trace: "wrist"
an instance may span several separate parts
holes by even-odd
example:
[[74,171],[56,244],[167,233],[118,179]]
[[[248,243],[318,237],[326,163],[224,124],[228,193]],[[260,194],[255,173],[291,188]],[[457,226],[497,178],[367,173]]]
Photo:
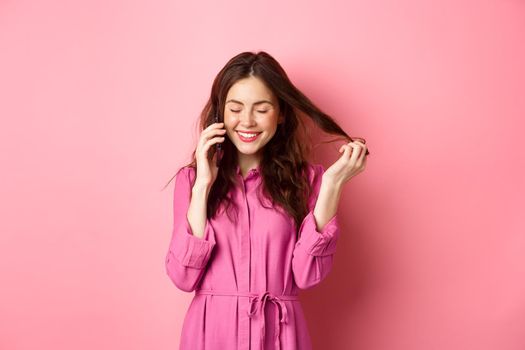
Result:
[[331,175],[323,174],[322,177],[322,181],[321,186],[323,186],[330,189],[332,193],[333,192],[340,193],[343,187],[343,182],[339,181],[332,176]]
[[196,181],[192,188],[192,194],[200,194],[205,193],[206,195],[210,192],[211,188],[211,184],[203,182],[200,182]]

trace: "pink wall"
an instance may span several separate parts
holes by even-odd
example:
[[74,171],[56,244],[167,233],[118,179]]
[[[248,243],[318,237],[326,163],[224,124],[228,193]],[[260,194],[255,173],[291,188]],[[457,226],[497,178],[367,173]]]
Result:
[[[339,210],[343,232],[332,274],[316,289],[303,292],[302,299],[315,347],[325,349],[452,350],[525,349],[525,226],[522,220],[525,170],[522,141],[525,109],[525,4],[521,1],[374,1],[258,3],[238,2],[207,4],[166,1],[17,1],[0,1],[0,160],[2,165],[0,239],[0,349],[176,349],[183,317],[192,295],[177,290],[165,274],[163,265],[171,228],[172,187],[160,191],[179,166],[187,161],[196,139],[195,120],[208,95],[212,79],[229,58],[242,51],[266,50],[280,61],[295,84],[354,136],[366,137],[371,153],[366,171],[347,184]],[[328,166],[338,155],[336,146],[324,148],[318,159]]]

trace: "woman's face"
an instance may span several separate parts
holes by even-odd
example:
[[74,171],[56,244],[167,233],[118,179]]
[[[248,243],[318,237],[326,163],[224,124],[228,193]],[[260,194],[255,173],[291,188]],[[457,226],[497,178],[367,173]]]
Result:
[[[278,125],[282,120],[279,115],[279,109],[278,102],[271,90],[258,78],[252,77],[239,80],[231,87],[227,93],[224,113],[224,122],[227,135],[236,147],[239,153],[239,158],[247,158],[243,156],[255,156],[258,160],[263,148],[271,139],[275,133]],[[243,135],[238,132],[244,132],[249,135]],[[256,137],[252,137],[254,133]]]

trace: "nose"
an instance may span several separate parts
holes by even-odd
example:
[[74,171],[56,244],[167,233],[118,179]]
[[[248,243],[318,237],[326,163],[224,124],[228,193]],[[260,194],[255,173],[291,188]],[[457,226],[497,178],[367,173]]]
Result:
[[255,125],[255,122],[253,113],[248,110],[247,110],[240,113],[239,118],[239,124],[241,124],[243,126],[251,126]]

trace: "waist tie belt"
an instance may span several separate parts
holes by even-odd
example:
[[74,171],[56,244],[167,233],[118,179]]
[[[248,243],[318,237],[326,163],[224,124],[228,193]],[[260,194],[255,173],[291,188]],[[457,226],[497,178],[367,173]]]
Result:
[[[277,330],[275,340],[275,348],[280,350],[280,343],[279,339],[280,335],[280,323],[287,323],[287,309],[283,300],[299,300],[298,295],[283,295],[275,296],[266,291],[260,294],[258,294],[247,292],[239,292],[235,291],[231,292],[227,292],[214,290],[209,290],[197,289],[195,292],[196,295],[206,294],[207,295],[234,296],[242,296],[251,298],[248,312],[248,317],[251,317],[259,311],[261,312],[263,319],[261,327],[261,349],[264,350],[265,328],[265,315],[264,308],[268,300],[276,305],[275,329]],[[259,304],[259,308],[252,309],[258,302]],[[279,320],[279,310],[281,313],[281,317]]]

